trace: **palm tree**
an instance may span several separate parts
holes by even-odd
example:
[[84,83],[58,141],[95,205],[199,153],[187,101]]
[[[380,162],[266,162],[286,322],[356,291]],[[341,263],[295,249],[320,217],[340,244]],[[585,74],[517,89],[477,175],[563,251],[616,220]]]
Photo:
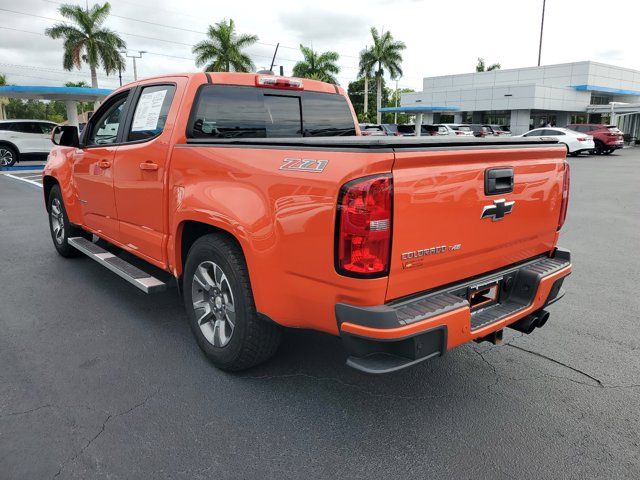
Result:
[[[0,120],[5,119],[6,117],[4,107],[7,101],[3,98],[0,98]],[[0,74],[0,86],[5,86],[6,84],[6,77],[4,74]]]
[[406,47],[404,42],[394,40],[392,34],[388,31],[380,35],[375,27],[371,27],[371,33],[373,40],[373,44],[370,48],[366,49],[361,52],[361,70],[366,71],[373,70],[374,72],[377,84],[377,123],[381,123],[381,112],[379,111],[381,107],[382,89],[382,79],[384,75],[384,69],[387,69],[392,80],[402,76],[402,70],[400,65],[402,61],[402,57],[401,53]]
[[365,119],[366,119],[368,111],[369,78],[373,75],[373,63],[368,63],[368,59],[370,56],[369,48],[368,47],[360,52],[359,61],[359,65],[358,76],[364,78],[364,97],[363,114]]
[[209,26],[207,34],[208,38],[198,43],[193,47],[192,51],[196,56],[196,65],[201,66],[206,64],[205,71],[219,71],[228,72],[232,71],[241,72],[247,72],[255,70],[255,67],[249,56],[241,50],[252,45],[258,41],[258,36],[254,35],[244,34],[238,35],[235,31],[235,24],[231,18],[228,22],[224,19],[220,22]]
[[[8,102],[9,104],[9,100],[5,98],[0,98],[0,120],[4,120],[7,116],[7,111],[6,113],[4,107]],[[7,76],[2,73],[0,73],[0,87],[4,87],[7,83]]]
[[501,69],[501,65],[500,63],[496,63],[486,67],[485,60],[482,58],[478,58],[478,62],[476,66],[476,72],[481,72],[497,70]]
[[306,47],[301,44],[300,49],[303,55],[304,60],[298,62],[294,65],[292,73],[294,77],[301,77],[318,80],[329,83],[336,84],[338,83],[335,75],[339,73],[340,69],[336,63],[339,59],[339,54],[333,51],[329,51],[321,53],[315,52],[312,48]]
[[98,88],[97,69],[101,66],[107,75],[125,69],[125,62],[120,50],[126,49],[126,43],[116,32],[101,26],[109,16],[111,5],[106,1],[103,5],[96,4],[89,8],[84,9],[80,6],[69,4],[64,4],[58,9],[61,15],[72,22],[72,24],[65,23],[57,24],[45,30],[45,34],[54,39],[64,38],[63,68],[70,71],[75,67],[80,69],[83,62],[88,63],[91,74],[91,84],[93,88]]

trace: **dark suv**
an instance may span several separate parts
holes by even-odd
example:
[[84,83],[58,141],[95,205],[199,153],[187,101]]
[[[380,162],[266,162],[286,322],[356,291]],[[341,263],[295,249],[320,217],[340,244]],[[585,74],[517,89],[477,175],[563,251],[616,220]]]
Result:
[[588,124],[569,124],[565,128],[575,131],[588,134],[593,136],[595,145],[594,153],[607,155],[611,153],[615,150],[623,147],[624,142],[623,137],[623,133],[614,125]]

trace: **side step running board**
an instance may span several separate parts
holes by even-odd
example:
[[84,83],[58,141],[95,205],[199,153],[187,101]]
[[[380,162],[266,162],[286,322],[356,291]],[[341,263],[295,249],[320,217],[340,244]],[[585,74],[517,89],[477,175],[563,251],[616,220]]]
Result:
[[161,281],[111,253],[92,242],[82,237],[70,237],[67,242],[72,246],[100,264],[118,275],[146,293],[154,293],[166,290],[166,284]]

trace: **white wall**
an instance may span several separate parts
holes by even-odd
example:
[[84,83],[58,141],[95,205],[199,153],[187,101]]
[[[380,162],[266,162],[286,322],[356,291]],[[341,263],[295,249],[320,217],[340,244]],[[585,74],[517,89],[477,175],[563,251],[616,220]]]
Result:
[[530,110],[511,110],[510,129],[513,135],[521,135],[529,130]]
[[[573,63],[516,69],[511,69],[423,78],[423,92],[402,95],[401,102],[403,106],[420,104],[429,105],[457,106],[462,111],[531,109],[553,110],[570,112],[584,111],[590,102],[591,91],[577,91],[574,87],[578,85],[588,85],[635,91],[640,92],[640,72],[595,62],[586,61]],[[640,98],[631,96],[636,102]]]

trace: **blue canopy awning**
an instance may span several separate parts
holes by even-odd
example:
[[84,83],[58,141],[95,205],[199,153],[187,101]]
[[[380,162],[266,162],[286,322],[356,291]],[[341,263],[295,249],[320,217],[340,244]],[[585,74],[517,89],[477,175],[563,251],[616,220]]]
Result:
[[39,86],[22,86],[10,85],[8,86],[0,86],[0,97],[11,98],[49,100],[96,101],[102,99],[113,91],[109,89],[77,87]]
[[420,113],[437,112],[458,111],[461,109],[456,106],[445,106],[423,105],[415,105],[413,106],[385,107],[379,109],[380,112],[401,113]]

